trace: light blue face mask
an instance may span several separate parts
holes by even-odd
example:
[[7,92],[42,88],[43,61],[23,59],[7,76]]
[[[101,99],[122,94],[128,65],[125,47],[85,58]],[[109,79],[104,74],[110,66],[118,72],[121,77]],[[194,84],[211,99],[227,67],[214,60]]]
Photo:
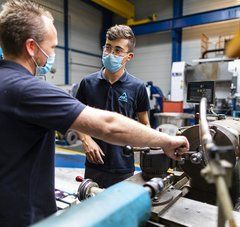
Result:
[[33,57],[32,58],[36,66],[36,71],[35,75],[44,75],[50,71],[54,63],[55,59],[55,53],[54,55],[50,55],[50,56],[46,54],[46,52],[41,48],[37,42],[35,42],[41,51],[47,58],[47,60],[44,66],[39,66]]
[[102,62],[105,68],[111,72],[111,73],[115,73],[116,72],[123,66],[122,63],[124,57],[122,56],[116,56],[112,54],[103,54],[102,58]]
[[0,60],[3,59],[3,52],[1,46],[0,49]]

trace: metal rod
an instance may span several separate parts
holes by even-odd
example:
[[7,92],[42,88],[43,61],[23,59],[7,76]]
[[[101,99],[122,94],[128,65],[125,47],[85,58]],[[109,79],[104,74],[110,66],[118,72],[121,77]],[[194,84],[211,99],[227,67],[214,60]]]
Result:
[[139,151],[152,150],[161,150],[161,147],[133,147],[133,151]]
[[200,141],[203,148],[204,156],[204,160],[206,163],[206,165],[209,161],[209,157],[208,150],[214,145],[213,142],[212,137],[209,130],[207,119],[207,100],[206,98],[202,98],[200,102],[200,114],[199,121],[200,119],[199,129]]
[[217,192],[218,202],[219,200],[219,208],[221,211],[219,210],[221,216],[222,214],[223,216],[218,222],[218,226],[220,227],[225,226],[225,219],[229,221],[229,226],[232,227],[236,227],[236,224],[233,217],[233,213],[232,212],[233,208],[230,196],[223,176],[217,176],[215,180]]
[[218,225],[216,226],[221,227],[225,227],[225,222],[226,220],[223,213],[223,209],[220,200],[219,202],[219,198],[217,201],[218,211]]
[[210,174],[214,176],[214,181],[216,186],[217,194],[217,199],[219,203],[218,205],[219,209],[218,220],[218,227],[222,227],[226,220],[230,221],[229,222],[229,226],[234,227],[236,226],[236,224],[233,217],[232,211],[233,209],[227,186],[224,178],[225,174],[224,168],[221,164],[220,160],[215,156],[215,159],[211,158],[210,160],[208,155],[209,151],[216,145],[213,142],[213,141],[212,137],[210,133],[207,121],[207,100],[206,98],[202,98],[200,104],[200,121],[199,130],[201,145],[203,146],[203,150],[205,154],[208,159],[208,164],[210,168]]
[[225,48],[218,48],[220,49],[215,49],[207,50],[202,53],[202,59],[204,59],[206,54],[208,53],[212,53],[216,52],[225,51]]

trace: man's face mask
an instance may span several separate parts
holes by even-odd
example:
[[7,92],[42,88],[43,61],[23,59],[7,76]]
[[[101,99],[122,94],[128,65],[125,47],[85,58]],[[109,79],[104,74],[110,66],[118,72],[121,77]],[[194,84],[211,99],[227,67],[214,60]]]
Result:
[[0,60],[3,59],[3,52],[1,46],[0,49]]
[[122,62],[124,57],[122,56],[116,56],[112,54],[107,54],[103,53],[102,58],[102,62],[105,68],[111,72],[112,73],[114,73],[118,71],[122,66]]
[[35,42],[36,44],[41,51],[47,58],[46,62],[44,66],[39,66],[36,61],[32,56],[32,58],[36,66],[36,71],[35,75],[44,75],[51,70],[52,67],[54,63],[55,59],[55,54],[51,55],[50,56],[46,54],[46,53],[39,45],[35,40]]

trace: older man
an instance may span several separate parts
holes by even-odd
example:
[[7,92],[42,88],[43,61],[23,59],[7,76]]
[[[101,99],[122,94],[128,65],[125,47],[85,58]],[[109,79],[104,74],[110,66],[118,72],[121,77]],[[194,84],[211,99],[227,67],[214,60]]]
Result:
[[185,137],[171,137],[156,131],[118,114],[88,107],[68,95],[60,89],[33,76],[39,73],[43,74],[49,71],[54,61],[55,55],[55,48],[58,42],[57,37],[57,32],[54,26],[52,15],[34,2],[26,0],[12,0],[3,4],[0,14],[0,46],[2,47],[5,60],[0,61],[0,136],[1,140],[0,153],[0,226],[26,226],[39,220],[51,214],[56,211],[56,206],[54,194],[54,129],[64,133],[70,128],[103,140],[120,145],[130,144],[136,146],[161,146],[167,155],[173,158],[175,149],[179,149],[179,153],[186,152],[189,146],[188,142]]

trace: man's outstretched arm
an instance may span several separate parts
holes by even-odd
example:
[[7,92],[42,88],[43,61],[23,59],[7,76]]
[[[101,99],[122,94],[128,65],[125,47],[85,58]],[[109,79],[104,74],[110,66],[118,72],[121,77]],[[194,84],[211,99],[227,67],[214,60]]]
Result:
[[171,136],[157,131],[126,117],[123,116],[117,113],[102,110],[93,108],[87,106],[81,113],[74,122],[70,128],[94,137],[105,141],[114,144],[122,146],[127,145],[142,147],[144,146],[155,147],[161,147],[168,156],[176,160],[176,156],[174,155],[176,148],[179,154],[187,152],[189,148],[189,144],[186,138],[182,136]]

